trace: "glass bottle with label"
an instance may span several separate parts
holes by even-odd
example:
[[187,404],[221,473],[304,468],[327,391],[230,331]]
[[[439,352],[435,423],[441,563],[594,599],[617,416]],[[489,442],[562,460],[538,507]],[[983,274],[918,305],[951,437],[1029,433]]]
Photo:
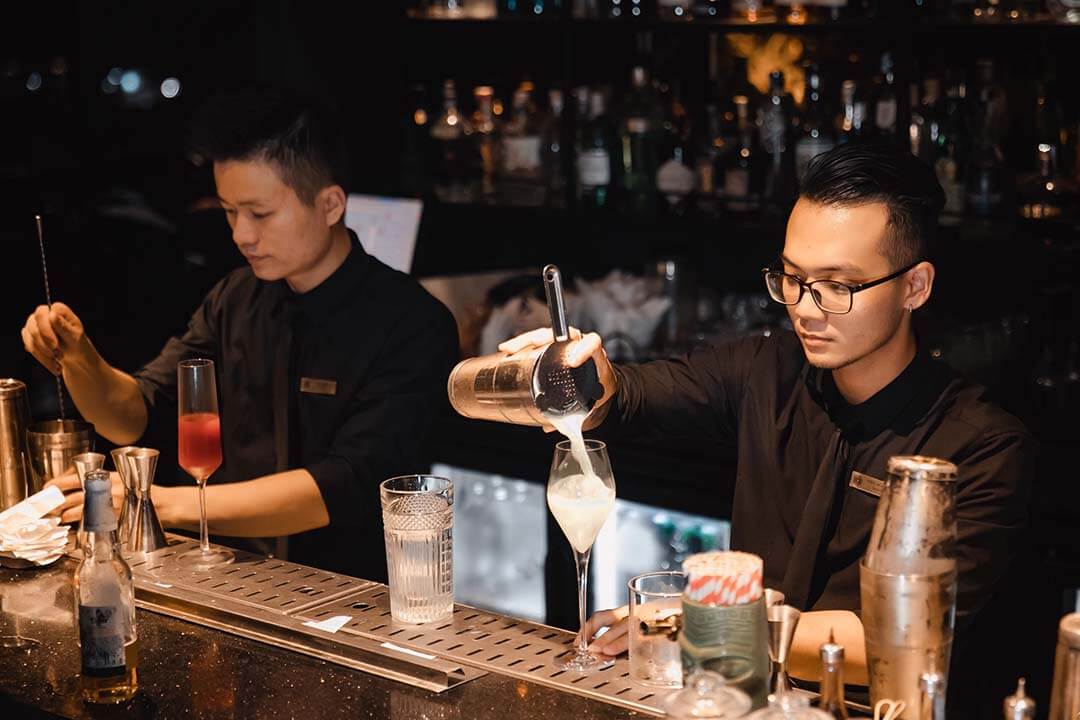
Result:
[[749,98],[744,95],[736,95],[734,100],[737,128],[737,142],[735,151],[727,154],[727,159],[724,170],[722,192],[728,209],[737,212],[753,211],[759,207],[759,153],[755,143],[754,126],[750,116]]
[[656,119],[658,103],[652,91],[645,67],[635,66],[632,72],[632,89],[623,109],[623,115],[619,131],[622,186],[625,191],[628,209],[640,214],[649,214],[654,205],[656,165],[656,135],[658,129]]
[[117,521],[112,506],[111,482],[108,472],[99,470],[87,473],[85,480],[84,528],[87,536],[84,555],[74,575],[74,594],[81,652],[80,684],[83,700],[94,703],[120,703],[131,699],[137,691],[137,638],[133,580],[130,568],[122,558],[116,536]]
[[499,126],[493,112],[494,90],[489,86],[479,86],[474,89],[476,108],[473,117],[473,137],[481,163],[481,174],[480,191],[484,197],[493,197],[496,192],[495,179],[499,156]]
[[695,188],[696,174],[690,166],[692,124],[685,106],[682,101],[681,83],[676,80],[671,86],[668,110],[662,124],[661,139],[662,153],[660,157],[664,159],[657,168],[655,186],[657,191],[664,200],[668,209],[679,215],[683,214],[688,208],[691,195]]
[[836,145],[825,110],[822,95],[823,84],[821,72],[815,64],[807,68],[804,108],[801,120],[800,135],[795,147],[795,160],[797,180],[801,185],[810,162],[816,156],[831,149]]
[[842,107],[836,122],[838,144],[842,144],[860,139],[863,135],[863,128],[865,112],[865,103],[859,96],[856,82],[850,79],[842,81],[841,100]]
[[549,94],[550,115],[543,134],[542,143],[542,158],[547,187],[549,204],[561,207],[565,202],[566,180],[564,165],[566,154],[562,146],[563,92],[558,89],[550,89]]
[[542,124],[531,99],[531,83],[523,83],[514,93],[510,118],[503,127],[502,138],[502,166],[503,190],[511,204],[536,206],[543,203],[544,190],[542,156]]
[[898,99],[894,70],[894,64],[891,52],[884,52],[881,57],[880,73],[875,79],[875,86],[873,100],[873,121],[875,135],[888,140],[896,140],[897,134]]
[[1004,158],[1001,146],[1008,129],[1007,105],[1004,90],[995,80],[993,62],[989,59],[979,59],[977,63],[977,81],[975,97],[972,103],[973,130],[974,135],[967,173],[967,207],[972,213],[985,216],[994,214],[1003,203],[1004,171]]
[[769,73],[769,93],[760,109],[758,122],[762,148],[770,160],[766,176],[764,195],[766,201],[777,208],[785,208],[794,197],[794,165],[791,133],[792,121],[794,113],[791,99],[784,87],[784,74],[779,70]]
[[480,163],[474,162],[475,152],[471,142],[472,125],[458,109],[456,88],[453,80],[447,79],[443,85],[443,112],[431,128],[431,136],[436,149],[435,194],[445,202],[469,202],[474,196],[472,182]]
[[577,155],[578,187],[582,206],[587,209],[595,209],[608,208],[611,204],[615,162],[613,157],[614,143],[614,135],[612,125],[606,111],[606,98],[601,91],[593,90],[588,93],[589,118],[582,133]]

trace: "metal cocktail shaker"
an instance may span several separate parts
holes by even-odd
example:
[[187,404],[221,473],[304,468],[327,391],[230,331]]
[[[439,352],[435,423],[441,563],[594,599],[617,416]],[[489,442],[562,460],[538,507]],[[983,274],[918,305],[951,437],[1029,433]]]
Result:
[[92,451],[94,428],[90,423],[74,420],[50,420],[35,423],[29,426],[27,433],[31,465],[33,472],[31,494],[40,491],[45,483],[54,478],[74,469],[73,458],[77,455]]
[[6,378],[0,380],[0,512],[18,503],[28,496],[32,481],[27,440],[27,430],[30,414],[26,385],[18,380]]
[[956,514],[955,491],[956,466],[941,459],[917,456],[897,456],[889,459],[887,484],[878,505],[867,551],[860,565],[861,604],[872,702],[885,698],[904,701],[907,706],[902,718],[916,718],[920,704],[920,678],[927,673],[939,675],[944,693],[952,645],[956,598]]
[[545,414],[564,415],[590,410],[603,393],[595,364],[591,359],[575,369],[568,366],[565,356],[570,343],[561,284],[561,276],[557,267],[548,264],[543,273],[555,342],[546,347],[529,349],[513,354],[500,353],[468,359],[458,364],[449,377],[447,389],[451,404],[458,413],[468,418],[537,426],[546,424]]
[[1072,613],[1062,618],[1059,625],[1059,636],[1056,652],[1053,685],[1052,687],[1049,720],[1073,720],[1080,715],[1080,613]]

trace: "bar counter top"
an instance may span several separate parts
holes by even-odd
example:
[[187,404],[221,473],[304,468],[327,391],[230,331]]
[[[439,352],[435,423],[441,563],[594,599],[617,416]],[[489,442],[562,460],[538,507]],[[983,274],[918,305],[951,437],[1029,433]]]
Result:
[[138,611],[139,655],[139,692],[132,701],[115,706],[84,704],[79,693],[79,656],[71,580],[77,562],[65,557],[50,567],[33,570],[0,569],[0,636],[20,635],[38,642],[28,650],[0,646],[0,718],[305,718],[346,718],[381,720],[472,720],[518,718],[523,720],[636,718],[646,715],[492,672],[439,694],[142,609]]

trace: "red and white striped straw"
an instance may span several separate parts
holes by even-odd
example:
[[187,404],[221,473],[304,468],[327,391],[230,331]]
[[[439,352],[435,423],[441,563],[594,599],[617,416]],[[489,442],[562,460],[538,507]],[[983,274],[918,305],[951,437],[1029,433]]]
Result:
[[686,597],[700,604],[714,606],[727,606],[749,604],[763,595],[763,562],[760,557],[749,553],[733,551],[717,551],[691,555],[683,561],[683,569],[688,577],[684,592]]

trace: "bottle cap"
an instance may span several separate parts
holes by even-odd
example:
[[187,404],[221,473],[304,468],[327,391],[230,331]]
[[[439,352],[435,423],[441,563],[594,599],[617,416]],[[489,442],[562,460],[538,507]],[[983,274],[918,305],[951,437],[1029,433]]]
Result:
[[823,664],[832,665],[842,664],[844,660],[844,648],[842,645],[835,643],[833,632],[830,630],[829,641],[821,645],[820,652]]
[[1016,693],[1007,697],[1004,702],[1004,714],[1005,720],[1033,720],[1036,712],[1036,704],[1035,700],[1027,695],[1025,687],[1026,682],[1024,678],[1020,678],[1018,682]]
[[85,479],[84,522],[84,531],[89,532],[104,532],[117,529],[117,521],[112,504],[111,480],[108,472],[103,470],[92,470],[87,473]]

